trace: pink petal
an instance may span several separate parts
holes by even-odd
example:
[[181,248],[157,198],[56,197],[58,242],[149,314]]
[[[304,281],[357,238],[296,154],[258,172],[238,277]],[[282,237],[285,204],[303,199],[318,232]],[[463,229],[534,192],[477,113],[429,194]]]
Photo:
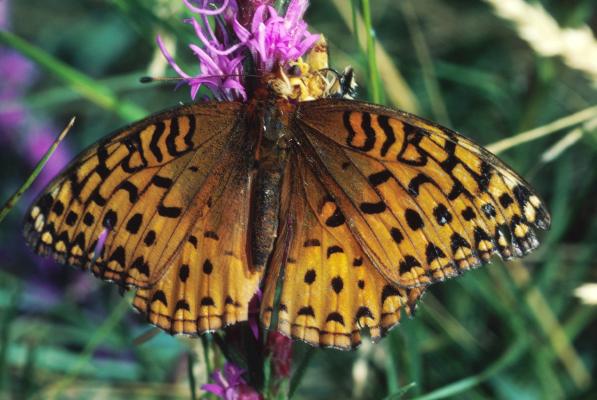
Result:
[[225,389],[216,384],[203,384],[201,387],[202,390],[213,394],[224,399]]
[[162,53],[170,65],[178,74],[184,78],[190,78],[190,76],[185,73],[175,62],[170,54],[166,48],[160,36],[158,35],[156,39],[159,47]]
[[204,15],[218,15],[222,13],[228,6],[229,0],[224,0],[224,1],[221,7],[214,10],[199,8],[195,6],[188,0],[183,0],[183,1],[187,7],[188,8],[193,12]]

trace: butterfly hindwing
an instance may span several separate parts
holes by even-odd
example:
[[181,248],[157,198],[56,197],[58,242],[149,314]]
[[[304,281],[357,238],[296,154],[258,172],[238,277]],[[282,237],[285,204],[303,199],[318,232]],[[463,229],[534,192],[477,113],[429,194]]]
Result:
[[[309,168],[299,154],[293,153],[285,175],[285,189],[282,195],[281,230],[279,241],[271,261],[266,281],[262,309],[262,321],[267,328],[271,324],[273,310],[277,309],[277,329],[289,336],[319,346],[347,349],[357,346],[360,342],[360,329],[368,328],[373,339],[379,338],[400,321],[401,309],[410,315],[423,289],[401,289],[391,284],[375,269],[345,225],[337,206],[324,186]],[[280,291],[279,302],[275,308],[276,288]]]
[[522,179],[490,153],[462,136],[409,114],[361,102],[334,99],[301,103],[298,108],[295,126],[301,149],[311,168],[328,189],[346,218],[351,232],[378,270],[389,280],[403,287],[421,286],[450,277],[489,261],[492,253],[497,253],[505,259],[526,254],[538,245],[531,227],[546,229],[549,224],[549,216],[543,204]]

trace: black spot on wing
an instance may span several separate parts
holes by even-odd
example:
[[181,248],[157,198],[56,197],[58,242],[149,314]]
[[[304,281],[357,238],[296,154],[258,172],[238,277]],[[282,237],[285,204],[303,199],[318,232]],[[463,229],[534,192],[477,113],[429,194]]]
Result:
[[309,269],[305,274],[304,278],[304,282],[309,285],[315,282],[316,278],[316,271],[313,269]]
[[189,276],[190,272],[189,266],[186,264],[182,264],[184,265],[181,265],[178,272],[179,272],[179,278],[183,283],[186,282]]
[[204,233],[204,237],[207,238],[212,239],[217,241],[219,240],[219,236],[216,232],[212,231],[205,231]]
[[103,226],[106,228],[111,229],[115,227],[117,222],[117,215],[115,211],[110,209],[105,215],[103,221]]
[[435,207],[433,211],[434,217],[435,217],[438,224],[442,226],[450,223],[453,219],[452,215],[449,211],[445,205],[440,203]]
[[399,271],[401,275],[402,275],[410,271],[412,268],[417,267],[421,267],[421,265],[419,261],[414,257],[410,255],[406,255],[402,261],[400,261],[399,266]]
[[167,307],[168,305],[167,299],[165,293],[161,290],[157,290],[153,295],[151,301],[152,303],[156,301],[158,301],[162,303],[163,305]]
[[392,146],[396,141],[395,135],[393,129],[389,123],[389,117],[382,115],[377,116],[377,120],[384,133],[386,138],[384,142],[380,151],[381,157],[385,157],[387,153]]
[[360,204],[360,209],[363,213],[368,214],[377,214],[381,213],[385,211],[387,207],[383,201],[382,201],[375,203],[371,203],[365,202]]
[[393,227],[390,229],[390,233],[393,240],[398,244],[399,244],[404,240],[404,236],[398,228]]
[[356,318],[357,322],[359,319],[363,318],[363,317],[372,319],[373,320],[375,319],[372,312],[369,308],[365,306],[361,306],[357,311],[355,320]]
[[437,259],[441,258],[445,258],[446,256],[442,250],[439,247],[432,243],[428,243],[426,250],[426,253],[427,263],[430,264]]
[[460,234],[455,232],[456,233],[453,233],[451,237],[450,244],[452,252],[456,252],[459,248],[465,247],[463,248],[468,248],[470,249],[471,247],[467,240],[463,238]]
[[424,173],[420,173],[413,178],[412,178],[410,182],[409,181],[408,189],[409,193],[416,197],[419,195],[420,187],[422,185],[426,183],[432,183],[434,182],[429,176]]
[[318,239],[309,239],[304,242],[304,247],[317,247],[322,245]]
[[156,232],[152,230],[150,230],[146,235],[144,239],[144,243],[146,246],[150,246],[153,245],[156,239]]
[[126,228],[126,229],[129,233],[134,234],[138,233],[139,230],[141,226],[143,218],[143,214],[137,213],[131,217],[127,223]]
[[338,277],[334,277],[331,281],[331,286],[335,293],[336,292],[338,295],[342,290],[344,285],[341,277],[337,276]]
[[470,221],[476,218],[476,215],[474,211],[471,207],[467,207],[467,208],[463,210],[461,214],[465,220],[466,221]]
[[202,306],[215,306],[215,303],[212,297],[208,296],[206,296],[202,298],[200,304]]
[[186,300],[182,299],[178,301],[175,306],[175,310],[183,309],[184,310],[190,311],[190,306],[188,302]]
[[162,204],[160,204],[157,210],[159,215],[163,217],[172,218],[172,219],[177,218],[182,214],[182,208],[178,207],[169,207],[165,206]]
[[336,253],[342,253],[345,251],[339,246],[336,245],[328,247],[327,252],[327,258]]
[[137,202],[139,198],[138,189],[134,184],[129,181],[124,181],[117,186],[117,190],[123,190],[127,192],[129,196],[129,201],[133,204]]
[[94,224],[95,220],[95,218],[91,213],[87,212],[86,213],[83,219],[83,223],[87,226],[91,226]]
[[514,203],[514,201],[511,196],[507,193],[503,193],[499,198],[500,205],[501,205],[504,209],[509,207],[510,205]]
[[158,144],[159,140],[163,134],[165,130],[165,124],[160,121],[154,124],[155,129],[152,135],[149,147],[150,150],[158,162],[161,163],[163,159],[163,155],[160,147]]
[[376,173],[371,174],[368,178],[369,183],[374,186],[378,186],[388,181],[393,176],[389,170],[385,169],[381,171]]
[[173,184],[173,183],[172,179],[166,177],[158,176],[160,175],[156,175],[152,178],[151,182],[154,186],[165,189],[169,189]]
[[146,276],[149,276],[149,272],[150,273],[148,264],[145,262],[143,256],[140,256],[134,260],[132,266],[131,264],[131,269],[134,269],[138,271],[142,274]]
[[325,222],[326,225],[330,227],[337,227],[343,225],[345,222],[345,218],[341,211],[337,207],[334,212]]
[[405,212],[405,216],[407,223],[412,230],[416,230],[420,229],[424,227],[424,223],[419,213],[416,211],[412,209],[407,209]]
[[329,314],[326,319],[326,322],[330,322],[333,321],[339,323],[344,326],[345,325],[343,316],[339,313],[337,312],[333,312]]
[[65,208],[63,203],[59,200],[58,199],[52,208],[52,210],[57,216],[61,216],[64,211]]
[[391,285],[385,285],[382,291],[381,300],[382,305],[385,302],[388,297],[395,296],[400,296],[400,292],[396,288]]
[[310,316],[314,317],[315,315],[313,308],[310,306],[306,306],[299,309],[299,310],[297,314],[299,316],[303,315],[304,316]]
[[203,265],[203,272],[208,275],[212,273],[213,271],[213,265],[209,259],[206,259]]
[[[66,225],[69,226],[74,226],[78,218],[78,214],[72,211],[69,211],[65,220]],[[115,225],[111,225],[112,228]],[[115,221],[116,217],[115,219],[114,217],[114,223]],[[104,221],[104,225],[105,227],[105,223]]]

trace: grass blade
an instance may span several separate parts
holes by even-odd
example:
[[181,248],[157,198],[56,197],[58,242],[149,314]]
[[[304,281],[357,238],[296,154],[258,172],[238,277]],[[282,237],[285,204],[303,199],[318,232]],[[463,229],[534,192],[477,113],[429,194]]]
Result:
[[291,399],[302,380],[309,364],[312,358],[315,354],[316,350],[315,348],[309,347],[297,367],[295,371],[290,380],[288,392],[288,399]]
[[521,339],[519,339],[507,352],[488,368],[479,374],[471,376],[448,385],[434,391],[430,392],[425,395],[417,397],[413,400],[430,400],[441,399],[455,396],[468,390],[481,383],[502,370],[512,364],[522,356],[527,347],[527,342]]
[[365,26],[366,50],[368,64],[369,80],[369,84],[371,88],[370,96],[370,100],[376,103],[382,103],[382,97],[381,84],[377,62],[376,51],[375,32],[372,23],[370,3],[369,0],[362,0],[361,2],[364,22]]
[[539,139],[543,137],[574,125],[576,125],[597,117],[597,106],[590,107],[547,124],[496,142],[485,147],[494,154],[498,154],[506,150],[524,143]]
[[92,79],[86,75],[62,62],[39,48],[29,43],[17,36],[7,31],[0,31],[0,42],[13,48],[68,84],[72,89],[91,101],[105,108],[114,112],[127,121],[131,121],[139,119],[147,115],[147,111],[133,103],[125,101],[120,101],[114,93],[106,87],[98,84]]
[[74,124],[76,117],[72,117],[68,124],[53,143],[34,169],[23,185],[10,197],[0,210],[0,223],[13,208],[27,189],[31,186],[42,170],[53,153],[54,153],[58,146],[64,139]]

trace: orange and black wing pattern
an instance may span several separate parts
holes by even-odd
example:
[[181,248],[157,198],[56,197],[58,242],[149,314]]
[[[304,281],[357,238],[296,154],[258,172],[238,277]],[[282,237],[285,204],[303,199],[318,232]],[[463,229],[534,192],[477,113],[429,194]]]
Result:
[[[248,193],[248,170],[251,164],[244,150],[249,146],[241,103],[204,103],[161,113],[119,131],[84,151],[48,186],[28,212],[25,227],[26,240],[39,254],[51,256],[59,262],[90,270],[104,280],[113,281],[126,288],[140,288],[134,301],[135,307],[147,314],[149,321],[173,333],[195,333],[220,327],[246,318],[248,301],[257,288],[260,276],[249,271],[243,242],[246,238]],[[233,197],[240,210],[233,216],[226,213],[225,208]]]
[[374,266],[346,224],[346,220],[333,198],[332,193],[306,164],[305,158],[292,150],[284,177],[282,198],[280,235],[271,260],[266,280],[261,312],[262,321],[265,327],[270,327],[275,309],[277,324],[274,328],[293,338],[318,346],[348,349],[356,347],[361,341],[360,330],[368,328],[373,339],[378,339],[399,322],[402,312],[410,316],[414,311],[416,303],[423,292],[423,288],[399,288],[389,282]]
[[427,286],[488,262],[494,253],[505,259],[522,256],[539,245],[532,228],[548,229],[549,216],[542,202],[522,179],[489,152],[455,132],[402,112],[360,102],[333,99],[300,103],[290,129],[294,134],[282,193],[281,230],[265,285],[262,319],[266,326],[277,320],[276,328],[286,334],[314,345],[347,349],[360,344],[360,330],[368,327],[372,338],[377,339],[399,322],[401,310],[410,316]]
[[489,261],[494,252],[505,259],[522,256],[539,246],[533,228],[545,229],[549,228],[550,218],[543,203],[524,180],[485,149],[455,132],[406,113],[357,101],[319,100],[299,104],[293,128],[304,162],[329,193],[342,217],[326,221],[326,227],[332,232],[349,232],[373,266],[390,282],[398,287],[407,288],[419,287],[454,276]]

